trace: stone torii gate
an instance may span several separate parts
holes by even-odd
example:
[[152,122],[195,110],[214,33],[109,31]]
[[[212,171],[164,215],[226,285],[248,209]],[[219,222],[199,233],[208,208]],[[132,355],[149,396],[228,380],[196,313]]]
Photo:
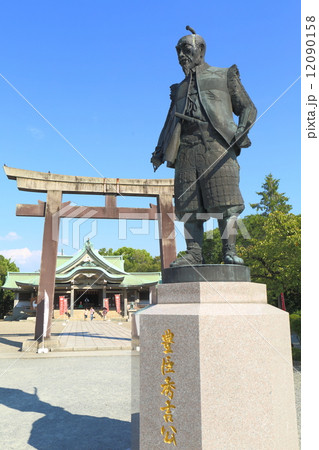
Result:
[[[55,283],[56,264],[58,247],[60,218],[66,218],[123,219],[136,220],[146,219],[151,220],[158,220],[160,250],[162,269],[167,268],[176,257],[176,251],[174,221],[174,209],[172,201],[174,190],[174,179],[127,179],[72,176],[31,171],[4,166],[4,171],[9,179],[16,180],[18,189],[25,191],[47,193],[46,203],[38,200],[38,204],[17,204],[16,211],[16,216],[45,217],[37,305],[35,333],[35,339],[40,340],[43,334],[44,318],[44,299],[46,291],[49,298],[49,315],[46,338],[51,338],[51,329]],[[105,195],[105,207],[71,205],[71,201],[62,203],[63,193],[99,195]],[[150,204],[150,208],[131,208],[117,207],[116,200],[117,195],[127,196],[156,197],[157,205]]]

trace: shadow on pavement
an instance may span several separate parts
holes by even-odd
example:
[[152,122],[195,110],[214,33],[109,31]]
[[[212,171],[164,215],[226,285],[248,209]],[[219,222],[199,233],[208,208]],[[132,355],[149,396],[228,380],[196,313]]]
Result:
[[17,342],[6,338],[0,337],[0,344],[2,344],[15,347],[20,348],[21,348],[21,342]]
[[0,388],[0,403],[10,408],[23,412],[32,412],[44,414],[44,416],[34,422],[32,428],[28,442],[34,448],[40,450],[63,449],[118,450],[124,450],[130,447],[130,422],[107,418],[94,417],[87,415],[72,414],[60,407],[54,406],[39,399],[36,387],[34,394],[30,394],[18,389]]
[[131,341],[131,338],[119,337],[109,336],[94,334],[85,331],[83,332],[70,332],[60,333],[59,337],[70,336],[74,336],[78,337],[82,336],[84,337],[95,338],[111,340],[120,340]]

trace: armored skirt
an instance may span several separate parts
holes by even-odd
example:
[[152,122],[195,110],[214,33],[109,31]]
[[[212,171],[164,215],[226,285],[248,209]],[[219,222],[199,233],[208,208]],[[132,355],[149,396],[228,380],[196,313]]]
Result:
[[232,148],[228,149],[228,145],[220,135],[210,125],[201,130],[197,127],[190,131],[182,132],[180,146],[175,165],[175,213],[178,220],[182,220],[182,217],[187,213],[223,213],[228,209],[238,213],[244,210],[244,204],[242,196],[239,189],[239,166],[235,152]]

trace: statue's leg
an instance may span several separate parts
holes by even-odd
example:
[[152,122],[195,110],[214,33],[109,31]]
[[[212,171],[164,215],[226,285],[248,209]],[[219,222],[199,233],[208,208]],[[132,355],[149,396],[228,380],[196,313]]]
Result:
[[192,265],[195,264],[202,264],[202,258],[203,232],[203,220],[190,220],[184,223],[184,231],[187,248],[186,254],[181,256],[171,263],[171,267]]
[[218,220],[218,223],[221,236],[223,251],[223,259],[225,264],[234,264],[243,265],[244,263],[243,259],[239,257],[236,253],[236,242],[238,225],[237,224],[238,214],[233,214],[228,216],[227,216],[222,219]]

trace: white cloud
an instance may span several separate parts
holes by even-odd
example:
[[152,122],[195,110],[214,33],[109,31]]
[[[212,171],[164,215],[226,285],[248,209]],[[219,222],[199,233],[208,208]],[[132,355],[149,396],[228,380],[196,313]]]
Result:
[[44,135],[43,131],[35,127],[27,127],[27,130],[34,138],[39,140],[43,138],[44,136]]
[[35,271],[40,269],[41,257],[41,250],[31,250],[25,247],[25,248],[18,249],[0,250],[0,254],[4,256],[5,258],[10,259],[15,262],[15,263],[20,269],[20,271],[31,272]]
[[10,232],[5,236],[0,236],[0,240],[3,241],[12,241],[16,240],[21,239],[21,235],[20,237],[16,232],[12,231],[14,232]]

